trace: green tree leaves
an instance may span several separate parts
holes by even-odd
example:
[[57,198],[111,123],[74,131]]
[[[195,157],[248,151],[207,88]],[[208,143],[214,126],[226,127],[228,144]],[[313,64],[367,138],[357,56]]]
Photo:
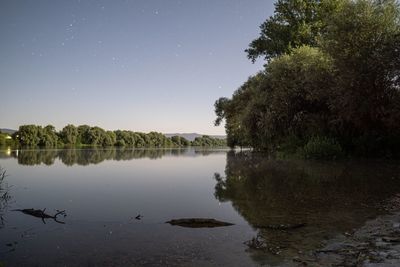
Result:
[[[87,146],[106,147],[115,146],[131,148],[165,148],[195,146],[226,146],[226,142],[224,139],[214,138],[207,136],[203,136],[191,142],[183,137],[175,136],[168,138],[164,134],[157,132],[143,133],[124,130],[108,131],[96,126],[92,127],[87,125],[81,125],[77,127],[71,124],[63,128],[60,132],[56,132],[55,127],[49,124],[45,127],[34,125],[21,125],[18,130],[14,135],[17,139],[20,145],[24,147],[40,147],[79,146]],[[6,144],[5,140],[0,145]],[[0,132],[0,138],[4,137]]]
[[264,22],[260,27],[261,30],[259,38],[252,41],[246,50],[248,58],[254,62],[258,57],[263,57],[268,60],[288,52],[292,49],[304,45],[310,45],[312,46],[316,44],[318,34],[322,25],[318,12],[319,6],[321,1],[317,0],[278,0],[275,4],[275,14]]
[[[320,0],[281,0],[276,3],[275,15],[262,24],[260,37],[252,42],[247,50],[248,56],[253,61],[262,55],[267,61],[264,71],[252,77],[234,93],[231,99],[221,98],[215,102],[216,126],[225,118],[228,145],[233,146],[247,144],[257,149],[278,150],[293,144],[300,149],[312,140],[332,140],[349,152],[360,151],[359,146],[366,146],[369,155],[391,155],[400,149],[400,117],[400,9],[396,0]],[[313,149],[317,150],[316,145],[324,142],[313,142]]]

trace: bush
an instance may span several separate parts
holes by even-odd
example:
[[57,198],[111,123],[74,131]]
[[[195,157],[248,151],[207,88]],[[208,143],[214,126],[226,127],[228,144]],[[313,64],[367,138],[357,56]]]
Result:
[[300,149],[299,153],[303,158],[310,159],[336,159],[344,155],[343,150],[340,144],[335,140],[331,138],[325,137],[312,137],[307,143],[304,147]]

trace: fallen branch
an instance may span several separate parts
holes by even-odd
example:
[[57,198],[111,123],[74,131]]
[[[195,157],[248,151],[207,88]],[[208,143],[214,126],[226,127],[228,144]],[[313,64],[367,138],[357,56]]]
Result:
[[45,220],[46,219],[52,219],[56,222],[61,224],[65,224],[65,222],[59,221],[57,220],[57,216],[60,215],[64,215],[65,218],[66,216],[65,210],[59,211],[58,209],[57,212],[55,215],[50,215],[45,213],[45,211],[46,209],[41,210],[37,209],[17,209],[11,211],[19,211],[23,213],[34,217],[41,218],[44,224],[46,223]]

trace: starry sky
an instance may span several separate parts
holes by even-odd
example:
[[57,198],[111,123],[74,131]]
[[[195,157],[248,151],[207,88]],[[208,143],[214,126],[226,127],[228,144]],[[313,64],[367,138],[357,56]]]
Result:
[[146,132],[157,131],[165,133],[178,132],[195,132],[207,134],[225,134],[223,126],[216,127],[212,124],[215,118],[213,104],[221,96],[229,96],[251,75],[262,69],[264,62],[260,60],[254,64],[248,60],[244,51],[250,42],[258,36],[260,24],[273,13],[273,0],[113,0],[103,1],[67,0],[1,0],[0,5],[0,128],[16,129],[23,124],[53,125],[59,130],[67,123],[96,125],[109,130],[122,129]]

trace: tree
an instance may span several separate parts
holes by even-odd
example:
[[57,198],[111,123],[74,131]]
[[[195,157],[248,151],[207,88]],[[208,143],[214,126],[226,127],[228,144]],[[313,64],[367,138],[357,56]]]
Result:
[[336,124],[341,134],[352,140],[362,135],[380,139],[384,136],[390,134],[396,135],[400,133],[400,102],[399,98],[400,78],[400,8],[395,0],[377,1],[367,0],[349,1],[341,1],[337,11],[326,17],[326,29],[321,39],[322,49],[332,57],[336,68],[338,77],[334,93],[334,102],[332,106],[337,114]]
[[105,138],[103,142],[103,146],[114,146],[116,143],[116,134],[114,132],[110,131],[106,131],[106,133]]
[[91,127],[88,125],[81,125],[77,127],[78,133],[77,143],[80,144],[90,144],[89,136],[89,132]]
[[305,46],[294,49],[290,55],[283,55],[273,60],[266,68],[268,87],[259,87],[261,98],[266,106],[259,115],[259,120],[251,121],[247,115],[244,119],[249,129],[256,130],[265,133],[259,137],[269,141],[269,143],[278,145],[283,142],[287,137],[294,136],[301,139],[306,139],[314,135],[327,134],[331,116],[329,107],[330,101],[331,90],[333,82],[333,66],[330,58],[317,48],[313,48]]
[[69,145],[75,145],[78,137],[78,130],[74,125],[70,124],[69,124],[63,128],[59,134],[63,143]]
[[231,147],[240,146],[248,146],[249,144],[247,130],[244,126],[243,121],[243,116],[244,116],[250,100],[258,97],[258,88],[260,84],[264,82],[265,74],[261,72],[256,75],[249,78],[239,89],[235,91],[231,99],[223,98],[218,99],[214,104],[217,117],[215,121],[215,125],[220,125],[224,118],[226,122],[225,125],[227,136],[227,145]]
[[249,45],[248,55],[253,61],[259,56],[264,56],[268,61],[264,72],[250,78],[233,95],[231,99],[221,98],[215,102],[216,126],[225,118],[228,145],[233,146],[246,142],[257,149],[280,149],[294,146],[303,150],[307,147],[320,152],[329,147],[340,151],[343,147],[349,152],[358,153],[359,149],[363,155],[399,155],[400,144],[400,8],[396,0],[348,0],[322,1],[281,0],[276,3],[275,15],[267,20],[261,27],[261,37]]
[[103,145],[104,141],[106,137],[106,132],[102,128],[95,126],[96,127],[91,127],[88,133],[88,140],[90,145],[95,145],[95,146],[99,145]]
[[278,0],[275,4],[275,14],[268,19],[260,26],[261,32],[259,38],[252,41],[246,50],[248,58],[254,62],[258,57],[264,57],[267,61],[275,57],[289,52],[294,48],[304,45],[315,46],[317,42],[317,38],[322,26],[321,19],[318,12],[321,4],[321,0]]
[[6,135],[2,133],[1,132],[0,130],[0,146],[4,146],[6,143]]
[[17,133],[19,143],[23,146],[36,146],[39,144],[40,140],[39,134],[41,130],[38,126],[34,125],[23,125],[19,127],[18,134]]
[[37,126],[38,128],[39,140],[40,138],[39,143],[38,145],[44,147],[53,147],[57,146],[58,140],[57,132],[56,131],[54,126],[52,125],[48,125],[43,128],[39,127],[41,126]]
[[172,143],[174,146],[183,147],[187,146],[191,143],[185,138],[180,136],[173,136],[170,138]]
[[197,137],[193,140],[191,145],[193,146],[210,147],[226,146],[226,139],[214,138],[207,135],[204,135],[200,137]]

